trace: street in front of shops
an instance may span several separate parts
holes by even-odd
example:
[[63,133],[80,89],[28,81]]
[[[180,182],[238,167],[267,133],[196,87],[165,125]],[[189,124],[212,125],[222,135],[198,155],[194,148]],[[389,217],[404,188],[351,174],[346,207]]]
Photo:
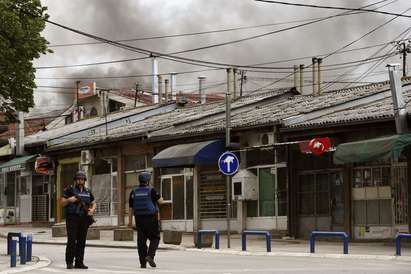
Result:
[[[155,271],[159,273],[315,273],[321,272],[328,273],[408,273],[411,266],[411,247],[403,243],[401,256],[395,256],[395,245],[391,242],[373,242],[363,243],[353,242],[349,244],[349,254],[344,255],[341,241],[317,241],[315,254],[309,254],[309,242],[305,240],[286,240],[272,239],[272,252],[266,252],[265,240],[261,237],[251,236],[247,237],[247,251],[241,251],[241,240],[239,234],[231,235],[231,249],[227,248],[227,237],[222,234],[219,251],[213,247],[198,249],[193,246],[193,234],[188,233],[183,235],[181,245],[160,244],[160,248],[155,259],[158,266]],[[52,237],[51,228],[16,227],[0,227],[0,253],[5,256],[0,256],[0,273],[22,272],[33,273],[67,273],[64,257],[66,237]],[[147,271],[139,268],[138,257],[136,247],[136,234],[133,241],[113,241],[113,230],[100,230],[100,240],[87,240],[85,263],[90,267],[86,273],[143,273]],[[33,235],[33,261],[24,265],[19,264],[13,269],[9,268],[10,258],[6,255],[6,233],[17,231]]]

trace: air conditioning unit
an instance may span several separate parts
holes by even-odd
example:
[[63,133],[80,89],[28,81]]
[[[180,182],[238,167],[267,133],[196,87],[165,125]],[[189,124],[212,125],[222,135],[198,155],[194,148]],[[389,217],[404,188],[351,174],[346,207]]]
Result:
[[16,224],[16,212],[15,208],[7,208],[5,209],[4,222],[6,224]]
[[273,144],[274,142],[274,134],[271,132],[264,132],[266,133],[261,133],[249,135],[247,138],[248,144],[251,146],[257,146]]
[[91,151],[89,150],[83,150],[81,151],[81,155],[80,164],[83,165],[87,165],[92,163],[93,161],[93,156]]
[[235,199],[242,200],[258,200],[258,183],[257,176],[249,170],[243,169],[238,172],[232,179],[232,195]]

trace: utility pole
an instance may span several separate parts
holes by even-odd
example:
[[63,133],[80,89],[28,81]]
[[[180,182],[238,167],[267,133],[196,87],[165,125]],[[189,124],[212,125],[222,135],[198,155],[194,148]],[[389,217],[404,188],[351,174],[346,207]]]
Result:
[[[231,107],[231,98],[233,91],[234,87],[233,83],[234,79],[233,75],[235,70],[232,68],[227,68],[227,82],[226,105],[226,149],[229,150],[231,145]],[[226,175],[226,201],[227,235],[227,248],[230,248],[230,232],[231,228],[230,224],[231,212],[231,195],[230,188],[232,179],[230,175]]]
[[410,53],[411,53],[411,47],[410,42],[408,39],[407,41],[403,41],[397,44],[397,47],[399,51],[402,55],[403,63],[403,77],[406,77],[406,62],[407,54]]

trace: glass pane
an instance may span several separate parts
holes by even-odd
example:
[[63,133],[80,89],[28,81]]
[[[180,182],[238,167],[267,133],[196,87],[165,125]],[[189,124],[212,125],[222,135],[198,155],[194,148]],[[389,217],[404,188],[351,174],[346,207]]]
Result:
[[365,224],[370,225],[375,224],[379,224],[379,200],[368,200],[366,201],[367,223]]
[[317,200],[316,214],[329,214],[329,205],[330,203],[329,192],[317,192],[316,198]]
[[356,202],[355,200],[353,204],[354,208],[354,223],[358,225],[359,224],[366,224],[366,201],[364,200],[357,200]]
[[313,215],[314,213],[314,193],[300,193],[299,200],[299,213],[302,215]]
[[191,176],[186,176],[186,210],[187,214],[186,219],[192,219],[193,217],[193,177]]
[[173,176],[173,185],[172,189],[173,193],[173,219],[184,219],[184,176]]
[[381,168],[373,168],[372,171],[372,186],[377,186],[382,185],[382,179],[381,172]]
[[330,191],[331,199],[331,212],[332,220],[333,224],[338,224],[343,225],[344,223],[344,196],[343,185],[342,174],[340,173],[334,173],[330,175],[331,177],[331,193]]
[[5,205],[10,206],[16,206],[15,201],[15,172],[8,172],[10,173],[6,173],[7,179],[7,184],[5,194],[6,194],[7,204]]
[[146,168],[145,161],[145,155],[131,155],[125,157],[125,170],[127,171],[131,171],[144,169]]
[[383,167],[382,170],[382,181],[380,185],[383,186],[387,186],[391,185],[391,176],[390,167]]
[[371,173],[371,169],[369,168],[365,168],[363,171],[363,183],[364,187],[372,186]]
[[358,188],[364,187],[363,186],[362,171],[361,169],[356,169],[355,171],[354,169],[353,180],[353,187]]
[[286,191],[287,189],[287,169],[285,168],[278,168],[277,171],[277,181],[278,179],[277,186],[277,191]]
[[316,179],[316,188],[317,192],[320,191],[329,191],[329,183],[328,174],[317,174]]
[[162,178],[161,189],[161,195],[165,201],[171,201],[171,179],[169,178],[164,178],[163,180]]
[[259,176],[259,194],[260,216],[274,216],[275,214],[274,194],[275,180],[275,176],[271,173],[270,168],[260,169]]
[[380,202],[380,224],[383,225],[392,225],[392,211],[391,200],[387,199],[383,199],[385,200],[379,200]]
[[313,174],[308,174],[310,175],[304,175],[300,176],[300,192],[311,192],[315,191],[314,185],[315,187],[314,181],[315,183],[315,178]]
[[257,213],[258,209],[257,211],[258,202],[257,201],[253,201],[249,200],[251,201],[246,201],[247,209],[247,217],[257,217],[258,211]]
[[282,191],[277,193],[278,205],[278,216],[286,216],[287,214],[287,193],[286,191]]

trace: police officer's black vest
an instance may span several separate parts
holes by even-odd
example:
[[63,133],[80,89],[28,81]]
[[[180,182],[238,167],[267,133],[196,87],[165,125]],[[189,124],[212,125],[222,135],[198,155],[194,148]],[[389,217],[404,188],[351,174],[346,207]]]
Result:
[[139,186],[134,189],[133,207],[134,215],[138,216],[145,215],[153,215],[158,211],[157,207],[153,202],[151,196],[151,194],[152,188],[148,186]]
[[[80,191],[80,189],[74,186],[72,186],[72,193],[80,198],[83,203],[83,204],[88,205],[91,203],[91,195],[90,191],[86,188],[83,188],[83,191]],[[78,203],[69,203],[66,207],[66,214],[68,214],[73,215],[71,214],[80,215],[85,215],[85,213]]]

